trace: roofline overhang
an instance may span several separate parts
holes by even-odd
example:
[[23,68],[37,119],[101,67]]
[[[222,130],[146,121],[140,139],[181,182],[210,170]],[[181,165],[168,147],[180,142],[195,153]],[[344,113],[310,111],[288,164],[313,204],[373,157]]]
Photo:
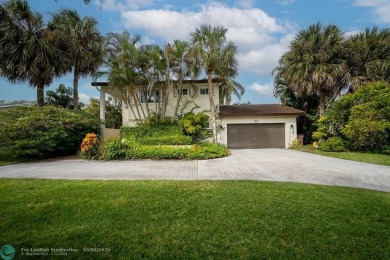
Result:
[[[200,80],[183,80],[183,84],[197,84],[208,83],[208,80],[206,79],[202,79]],[[91,82],[91,85],[96,87],[97,86],[109,86],[109,82],[105,81],[103,82]],[[221,83],[224,81],[221,79],[214,79],[213,78],[212,83]],[[165,83],[165,81],[161,81],[157,83]],[[175,82],[179,82],[177,81],[172,81]]]

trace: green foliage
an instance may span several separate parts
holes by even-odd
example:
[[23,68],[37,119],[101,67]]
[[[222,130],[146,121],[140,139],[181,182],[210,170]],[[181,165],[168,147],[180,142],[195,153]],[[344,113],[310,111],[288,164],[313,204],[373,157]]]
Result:
[[318,121],[318,130],[313,134],[313,138],[317,140],[325,139],[338,136],[346,140],[349,144],[350,149],[364,151],[385,151],[390,144],[390,84],[383,82],[377,82],[364,84],[354,93],[345,95],[339,100],[334,102],[323,118]]
[[[64,87],[66,86],[62,84],[60,84],[58,88],[54,91],[50,90],[46,91],[46,95],[45,99],[47,104],[63,107],[64,108],[73,109],[74,105],[73,100],[73,89],[68,87]],[[79,108],[83,107],[84,105],[83,103],[79,102]]]
[[178,125],[182,127],[183,133],[186,135],[191,136],[194,141],[199,141],[204,139],[208,137],[209,132],[206,128],[206,124],[207,124],[209,120],[209,116],[205,113],[199,112],[196,114],[195,114],[191,112],[185,114],[183,118],[182,118],[178,121]]
[[25,158],[46,158],[75,153],[79,148],[82,140],[86,133],[91,132],[96,132],[99,128],[100,122],[99,118],[93,116],[83,111],[74,111],[62,108],[51,106],[42,107],[17,107],[0,110],[0,157],[12,159]]
[[323,151],[332,152],[342,152],[347,150],[344,140],[339,137],[331,137],[326,140],[321,142],[319,142],[319,149]]
[[289,148],[292,149],[298,149],[298,150],[303,148],[303,144],[302,143],[297,140],[299,139],[296,139],[290,143]]
[[351,105],[351,108],[349,120],[344,129],[341,131],[351,143],[351,149],[355,150],[372,151],[381,151],[386,150],[386,147],[390,145],[390,84],[382,82],[375,83],[372,83],[361,86],[354,94],[348,94],[343,98],[343,102]]
[[171,126],[173,125],[173,121],[172,117],[167,116],[163,118],[158,114],[154,112],[151,112],[149,117],[144,118],[143,123],[142,125],[145,126],[156,127],[167,126]]
[[[120,102],[114,102],[114,101],[110,96],[105,102],[105,126],[108,128],[112,128],[119,129],[122,125],[122,103]],[[90,103],[85,109],[88,113],[92,114],[95,116],[100,117],[100,103],[98,99],[91,98]]]
[[140,139],[139,138],[139,143],[143,145],[187,145],[192,144],[192,139],[190,136],[176,135],[172,135],[168,136],[150,137],[144,137]]

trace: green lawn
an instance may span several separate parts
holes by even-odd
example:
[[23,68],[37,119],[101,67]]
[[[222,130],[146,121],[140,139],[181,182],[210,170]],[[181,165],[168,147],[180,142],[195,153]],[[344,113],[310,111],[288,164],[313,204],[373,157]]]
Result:
[[336,158],[349,160],[369,163],[382,165],[386,165],[390,166],[390,155],[372,153],[358,152],[327,152],[312,148],[310,145],[305,145],[302,149],[298,149],[298,151],[302,151],[317,154]]
[[300,184],[239,181],[79,181],[0,179],[0,233],[0,245],[11,244],[16,248],[16,256],[20,255],[21,248],[72,248],[81,250],[85,248],[109,248],[109,252],[85,252],[69,253],[67,257],[96,259],[119,258],[176,258],[180,259],[197,258],[337,258],[390,259],[390,193],[357,189]]

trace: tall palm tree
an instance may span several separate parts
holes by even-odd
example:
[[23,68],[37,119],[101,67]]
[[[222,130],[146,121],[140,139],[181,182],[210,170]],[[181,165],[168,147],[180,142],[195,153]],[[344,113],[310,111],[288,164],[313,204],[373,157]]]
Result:
[[343,37],[343,33],[337,26],[329,25],[325,27],[318,23],[304,30],[300,31],[290,45],[290,50],[283,55],[279,61],[279,65],[274,70],[275,75],[274,87],[278,89],[278,84],[284,84],[295,92],[299,96],[307,96],[318,93],[320,100],[319,108],[320,112],[320,116],[324,116],[326,97],[333,97],[342,88],[347,87],[349,80],[349,75],[346,63],[342,58]]
[[54,15],[50,26],[59,41],[64,44],[71,58],[71,63],[69,64],[68,71],[73,71],[73,81],[74,109],[78,109],[78,84],[80,76],[93,75],[97,73],[98,69],[102,62],[103,54],[103,46],[104,38],[99,33],[97,29],[97,22],[94,18],[88,17],[81,18],[77,12],[72,10],[65,9]]
[[237,69],[237,64],[236,57],[237,49],[233,42],[227,41],[226,34],[227,30],[223,27],[211,27],[211,25],[204,25],[199,28],[195,29],[195,31],[191,33],[191,43],[190,54],[192,57],[194,62],[192,68],[192,70],[195,76],[199,76],[202,70],[207,73],[209,98],[210,104],[210,114],[214,144],[217,140],[216,120],[215,111],[215,106],[213,97],[214,93],[212,82],[213,75],[217,75],[220,72],[225,70],[229,67],[232,71],[228,74],[232,75],[236,73]]
[[344,50],[345,56],[351,77],[350,87],[350,91],[355,91],[361,84],[371,81],[385,81],[390,82],[390,28],[385,28],[381,30],[374,26],[372,29],[367,28],[362,32],[358,34],[350,36],[346,41]]
[[54,77],[63,74],[63,66],[66,62],[65,52],[55,47],[49,36],[46,25],[41,14],[32,11],[27,1],[23,0],[11,0],[0,5],[0,75],[5,77],[12,82],[23,82],[28,81],[29,85],[37,88],[37,102],[38,106],[44,106],[44,87],[52,83]]
[[177,80],[178,95],[174,111],[174,116],[173,121],[177,118],[178,109],[181,101],[182,96],[183,82],[184,79],[189,76],[189,72],[190,72],[189,68],[190,64],[189,57],[189,46],[188,42],[179,40],[174,40],[173,44],[168,44],[167,47],[172,56],[172,64],[173,62],[172,69],[173,73]]
[[[106,36],[106,49],[105,66],[107,67],[107,71],[102,74],[107,74],[110,87],[121,94],[126,98],[125,105],[130,108],[132,113],[136,119],[141,123],[143,122],[142,118],[145,118],[145,113],[140,105],[140,102],[138,92],[138,85],[141,85],[143,80],[141,76],[141,71],[139,67],[140,52],[136,45],[142,38],[137,34],[133,36],[125,30],[122,34],[116,33],[111,33]],[[135,106],[133,108],[133,101]]]

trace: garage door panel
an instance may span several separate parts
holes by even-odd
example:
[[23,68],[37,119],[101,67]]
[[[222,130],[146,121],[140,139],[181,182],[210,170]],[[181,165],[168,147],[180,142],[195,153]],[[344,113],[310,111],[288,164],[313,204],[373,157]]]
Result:
[[232,149],[246,149],[269,148],[285,148],[285,124],[281,123],[276,124],[227,124],[227,139],[228,147]]

